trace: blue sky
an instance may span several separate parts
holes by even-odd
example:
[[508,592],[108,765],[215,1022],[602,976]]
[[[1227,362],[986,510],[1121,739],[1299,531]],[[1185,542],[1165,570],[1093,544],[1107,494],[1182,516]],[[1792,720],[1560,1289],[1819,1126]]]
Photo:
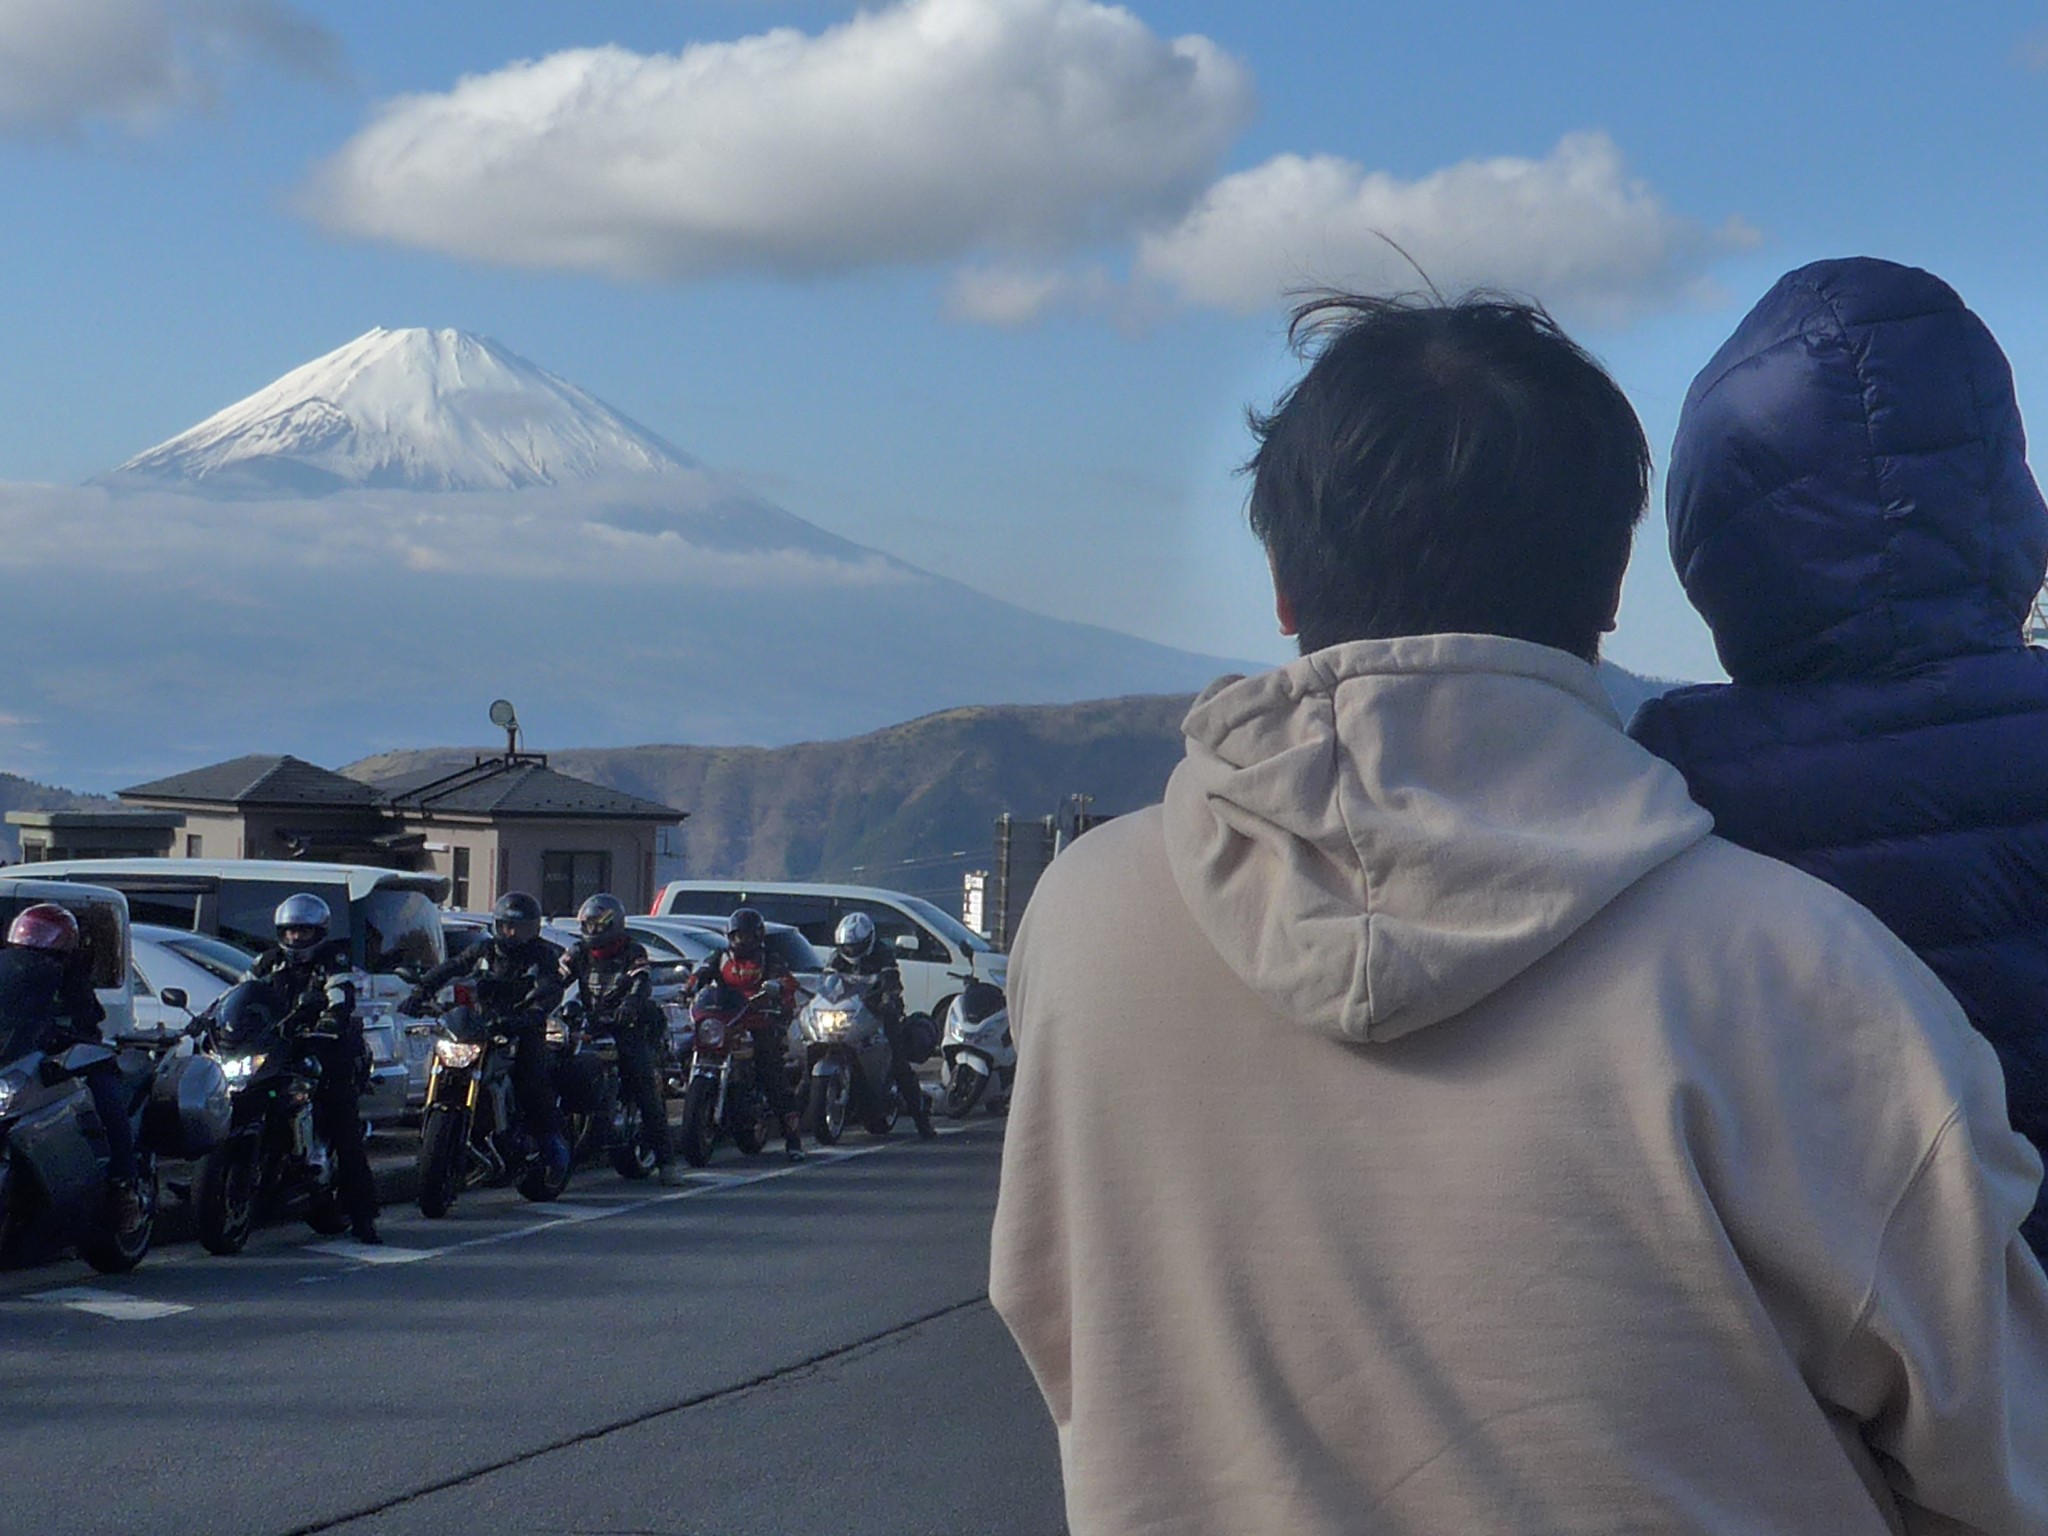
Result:
[[[1280,279],[1357,279],[1358,219],[1394,218],[1434,272],[1531,287],[1612,366],[1642,413],[1660,463],[1689,377],[1778,272],[1816,257],[1867,252],[1931,267],[1983,314],[2013,356],[2023,407],[2048,397],[2041,155],[2048,125],[2048,7],[2018,4],[1551,5],[1139,4],[1117,17],[1081,0],[913,0],[868,8],[877,68],[901,66],[899,96],[833,120],[845,100],[807,64],[853,6],[768,0],[441,0],[434,5],[266,0],[18,0],[0,13],[0,336],[0,481],[74,482],[102,470],[374,325],[459,326],[498,338],[815,523],[1025,605],[1214,654],[1281,659],[1233,465],[1247,452],[1242,407],[1270,399],[1293,372],[1280,343]],[[592,141],[548,139],[540,86],[508,66],[604,45],[624,50],[577,82],[613,142],[632,141],[671,182],[669,134],[725,143],[727,101],[744,162],[680,210],[585,190],[572,158]],[[933,25],[977,26],[976,11],[1014,28],[1000,84],[1029,99],[1040,70],[1091,69],[1127,164],[1061,154],[1060,124],[1003,125],[1008,97],[917,52]],[[1714,676],[1712,649],[1670,576],[1654,507],[1609,655],[1663,676]],[[534,158],[487,187],[465,180],[477,141],[441,110],[464,77],[479,77]],[[1511,229],[1461,165],[1520,160],[1538,203]],[[762,53],[708,50],[777,28],[787,69],[746,74]],[[1293,219],[1280,266],[1246,234],[1274,207]],[[1172,75],[1170,39],[1200,36],[1201,84]],[[1287,181],[1288,157],[1322,157],[1323,193]],[[1542,196],[1573,178],[1592,185],[1590,212]],[[726,240],[721,196],[766,232]],[[772,167],[824,190],[776,202]],[[575,242],[586,209],[607,234],[586,250]],[[904,187],[901,162],[930,158],[929,176]],[[60,20],[99,11],[105,24],[86,34]]]

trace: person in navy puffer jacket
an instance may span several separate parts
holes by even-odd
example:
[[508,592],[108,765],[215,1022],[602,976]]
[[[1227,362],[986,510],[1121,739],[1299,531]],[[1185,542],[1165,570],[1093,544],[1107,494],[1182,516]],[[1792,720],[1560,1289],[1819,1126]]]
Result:
[[[1758,303],[1691,386],[1682,410],[1666,483],[1670,549],[1687,594],[1710,626],[1731,684],[1684,687],[1639,709],[1630,734],[1681,771],[1723,838],[1793,864],[1844,891],[1882,919],[1949,987],[2003,1062],[2012,1124],[2039,1148],[2048,1147],[2048,652],[2028,647],[2022,633],[2048,563],[2048,511],[2030,470],[2008,362],[1988,330],[1945,283],[1920,270],[1866,258],[1818,262],[1785,275]],[[2038,1202],[2023,1231],[2035,1253],[2048,1255],[2048,1201]]]

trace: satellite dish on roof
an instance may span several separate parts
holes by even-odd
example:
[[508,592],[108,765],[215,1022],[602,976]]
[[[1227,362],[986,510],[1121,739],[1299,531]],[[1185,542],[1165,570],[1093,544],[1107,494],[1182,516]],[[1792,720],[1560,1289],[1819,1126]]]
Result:
[[490,722],[508,733],[508,755],[517,756],[519,729],[515,708],[509,700],[499,699],[492,702],[489,709]]

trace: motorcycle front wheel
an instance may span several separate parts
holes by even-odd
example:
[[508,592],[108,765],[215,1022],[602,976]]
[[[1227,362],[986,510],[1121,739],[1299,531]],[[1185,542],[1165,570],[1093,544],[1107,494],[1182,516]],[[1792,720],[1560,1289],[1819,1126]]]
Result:
[[623,1102],[618,1107],[612,1120],[609,1154],[614,1169],[620,1176],[629,1180],[642,1180],[650,1176],[656,1167],[655,1153],[642,1131],[642,1115],[637,1105]]
[[757,1092],[750,1090],[751,1106],[732,1126],[734,1143],[740,1152],[748,1156],[757,1155],[763,1151],[775,1129],[766,1104]]
[[443,1217],[452,1208],[461,1187],[466,1134],[465,1117],[453,1108],[437,1104],[427,1110],[423,1124],[417,1164],[418,1182],[417,1202],[422,1214],[431,1219]]
[[812,1077],[809,1082],[804,1119],[805,1126],[819,1143],[828,1146],[837,1144],[843,1135],[848,1115],[848,1082],[843,1072],[828,1076]]
[[192,1187],[195,1226],[203,1247],[211,1254],[226,1256],[241,1252],[253,1231],[260,1167],[260,1144],[254,1136],[235,1136],[203,1157]]
[[79,1255],[96,1271],[107,1274],[126,1273],[140,1264],[151,1246],[158,1203],[158,1185],[153,1159],[145,1158],[136,1186],[142,1212],[141,1220],[133,1233],[123,1238],[109,1227],[78,1245]]
[[544,1203],[557,1199],[567,1187],[571,1171],[567,1166],[557,1171],[548,1161],[543,1153],[536,1152],[516,1178],[515,1186],[519,1194],[529,1202]]
[[988,1084],[988,1076],[972,1064],[962,1061],[955,1066],[945,1092],[944,1111],[949,1118],[960,1119],[967,1116],[981,1097]]
[[703,1167],[710,1161],[715,1142],[715,1129],[713,1118],[717,1085],[709,1079],[698,1078],[692,1080],[686,1092],[681,1127],[681,1150],[686,1161],[693,1167]]

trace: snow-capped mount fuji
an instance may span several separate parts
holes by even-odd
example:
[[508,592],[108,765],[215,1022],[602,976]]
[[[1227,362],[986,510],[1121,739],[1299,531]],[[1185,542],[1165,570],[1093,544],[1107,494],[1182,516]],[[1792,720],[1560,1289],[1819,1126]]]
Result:
[[102,482],[117,487],[151,487],[230,496],[321,495],[347,490],[505,491],[698,470],[690,456],[591,396],[490,339],[455,330],[379,328],[309,363],[117,468]]

